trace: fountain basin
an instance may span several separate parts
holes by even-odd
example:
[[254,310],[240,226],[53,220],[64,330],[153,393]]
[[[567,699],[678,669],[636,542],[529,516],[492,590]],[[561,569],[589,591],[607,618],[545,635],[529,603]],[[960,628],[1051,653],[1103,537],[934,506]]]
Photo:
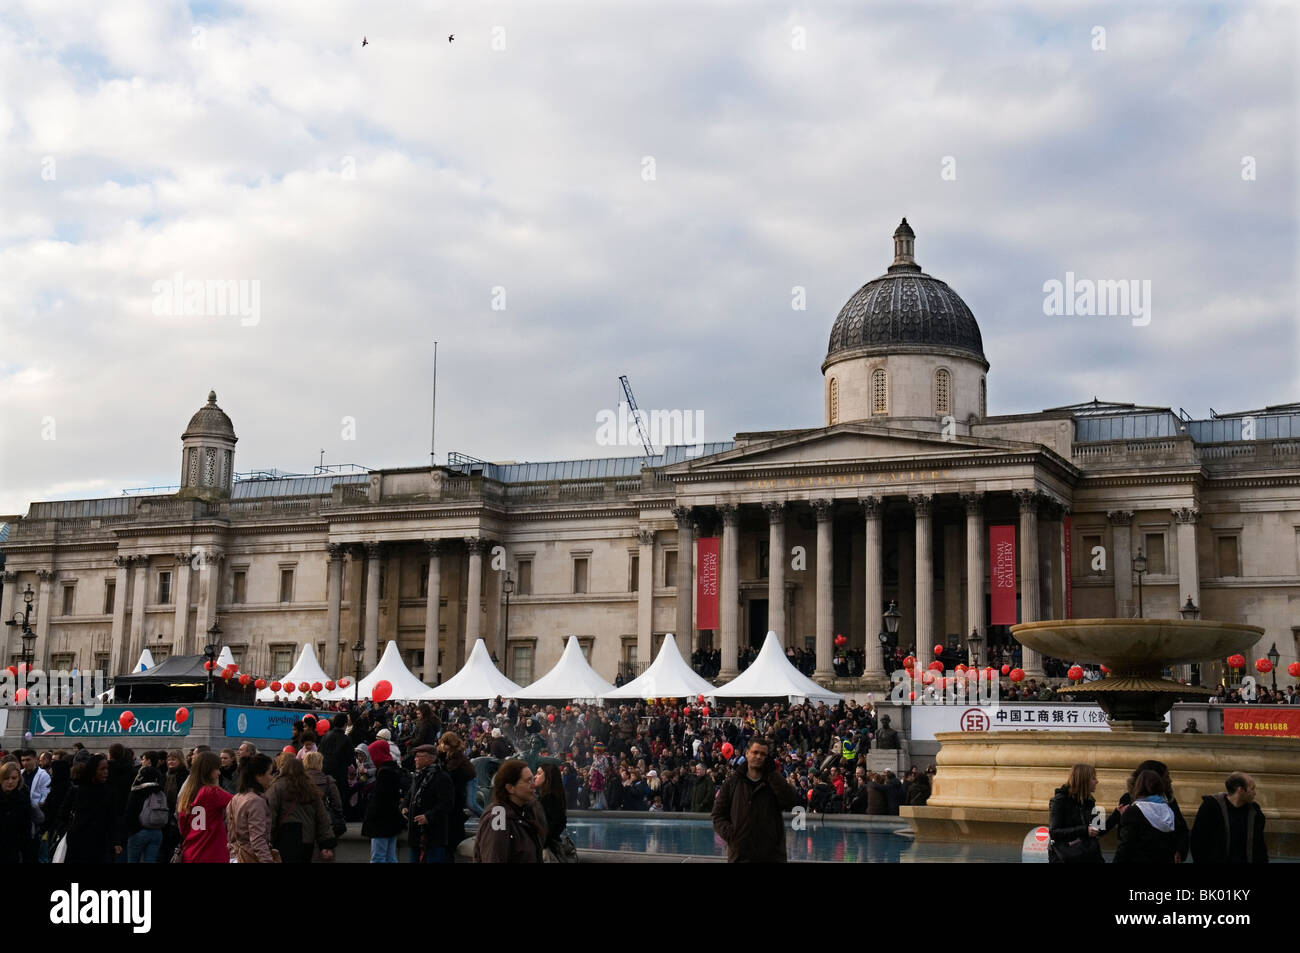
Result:
[[1023,623],[1011,627],[1012,635],[1025,646],[1052,657],[1072,661],[1106,665],[1118,675],[1158,675],[1163,667],[1224,658],[1235,653],[1246,653],[1264,636],[1264,629],[1256,626],[1207,620],[1188,621],[1179,619],[1097,619],[1051,620]]

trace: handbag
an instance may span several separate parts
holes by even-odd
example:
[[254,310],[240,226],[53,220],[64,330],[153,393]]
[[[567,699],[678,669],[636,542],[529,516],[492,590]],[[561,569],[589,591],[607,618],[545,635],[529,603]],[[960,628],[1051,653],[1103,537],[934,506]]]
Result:
[[1085,836],[1068,842],[1052,841],[1049,848],[1056,853],[1059,863],[1090,863],[1103,862],[1100,846],[1096,838]]
[[557,863],[579,863],[579,858],[577,848],[567,833],[561,833],[555,843],[546,849],[546,860]]

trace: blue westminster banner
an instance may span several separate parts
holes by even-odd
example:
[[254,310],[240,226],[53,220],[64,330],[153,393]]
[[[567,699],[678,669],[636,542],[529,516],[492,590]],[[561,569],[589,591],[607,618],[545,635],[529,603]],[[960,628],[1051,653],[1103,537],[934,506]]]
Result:
[[292,727],[309,712],[305,710],[297,711],[292,709],[251,708],[228,708],[226,712],[225,733],[231,737],[247,737],[289,740],[292,736]]
[[[177,723],[176,716],[179,706],[106,706],[97,714],[89,714],[86,708],[34,707],[30,710],[29,729],[34,737],[163,736],[188,736],[192,719]],[[131,711],[134,717],[129,729],[123,729],[119,717],[126,711]]]

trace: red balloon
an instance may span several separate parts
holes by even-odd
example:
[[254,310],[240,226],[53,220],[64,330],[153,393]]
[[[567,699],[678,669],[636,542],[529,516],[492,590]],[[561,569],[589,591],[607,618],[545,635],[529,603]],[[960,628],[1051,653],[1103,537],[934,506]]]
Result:
[[1011,666],[1008,664],[1003,664],[1001,667],[1001,676],[1008,676],[1011,671]]
[[26,688],[19,688],[15,693],[15,700],[17,704],[24,704],[27,699],[28,693]]
[[377,702],[384,702],[392,695],[393,687],[388,680],[380,680],[374,686],[371,693],[372,699]]
[[1288,673],[1291,677],[1300,678],[1300,662],[1293,662],[1288,665]]
[[204,669],[210,672],[214,670],[215,664],[212,660],[204,661]]
[[1262,674],[1268,674],[1273,668],[1271,661],[1266,658],[1260,658],[1255,663],[1256,670]]
[[697,703],[703,704],[706,698],[701,694],[697,696]]
[[945,648],[941,645],[936,644],[933,649],[933,654],[937,656],[942,655]]
[[555,719],[555,714],[551,713],[547,715],[548,722],[553,723]]
[[241,686],[246,686],[252,682],[252,678],[249,674],[245,673],[240,675],[238,681]]
[[268,683],[264,678],[258,678],[254,683],[255,688],[259,691],[266,688]]
[[294,754],[295,750],[292,745],[287,745],[282,749],[282,753]]
[[729,742],[725,742],[721,748],[721,752],[724,758],[729,760],[734,754],[734,746]]
[[118,720],[123,730],[128,730],[135,720],[135,716],[129,709],[121,713]]
[[325,683],[325,689],[328,691],[335,691],[336,683],[332,680],[327,680]]
[[706,706],[702,710],[702,715],[706,718],[710,716],[710,708]]
[[909,693],[909,701],[916,701],[916,693],[913,691]]
[[187,708],[181,707],[175,712],[174,719],[177,724],[183,724],[189,717],[189,712]]
[[[683,716],[689,716],[690,712],[690,707],[686,705],[683,709]],[[566,712],[568,709],[566,706]]]
[[1016,668],[1017,669],[1012,669],[1009,675],[1010,680],[1017,683],[1021,681],[1025,678],[1025,674],[1022,669]]
[[1067,673],[1068,678],[1072,681],[1082,680],[1084,674],[1082,667],[1076,665],[1070,668]]
[[278,681],[272,681],[269,686],[271,690],[275,693],[280,693],[282,686],[281,682],[277,680]]
[[321,682],[317,681],[317,682],[312,683],[311,689],[313,693],[319,693],[323,690],[323,686]]
[[928,665],[928,670],[933,671],[943,671],[943,664],[940,660],[935,660]]
[[316,723],[316,731],[318,736],[324,734],[330,730],[330,721],[326,718],[319,718]]

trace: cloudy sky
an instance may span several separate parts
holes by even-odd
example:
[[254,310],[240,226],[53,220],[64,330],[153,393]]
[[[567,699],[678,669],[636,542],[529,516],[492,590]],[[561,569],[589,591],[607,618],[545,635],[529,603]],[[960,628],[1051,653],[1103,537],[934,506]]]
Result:
[[[615,407],[626,372],[642,407],[700,410],[710,441],[743,431],[820,425],[821,363],[839,307],[891,261],[891,233],[904,214],[917,231],[917,260],[963,295],[983,328],[991,413],[1026,412],[1094,397],[1185,408],[1196,417],[1298,399],[1297,150],[1297,5],[1260,3],[1143,5],[878,4],[258,2],[163,3],[158,0],[12,0],[0,9],[0,513],[24,513],[30,500],[116,495],[122,488],[178,482],[181,430],[212,388],[240,434],[235,468],[309,471],[318,462],[408,467],[428,461],[434,340],[439,341],[437,447],[491,459],[545,460],[624,453],[596,443],[596,414]],[[1043,283],[1071,271],[1082,278],[1150,280],[1151,319],[1043,315]],[[191,315],[162,292],[180,281],[244,281],[246,310]],[[806,310],[791,308],[793,288],[806,288]]]

